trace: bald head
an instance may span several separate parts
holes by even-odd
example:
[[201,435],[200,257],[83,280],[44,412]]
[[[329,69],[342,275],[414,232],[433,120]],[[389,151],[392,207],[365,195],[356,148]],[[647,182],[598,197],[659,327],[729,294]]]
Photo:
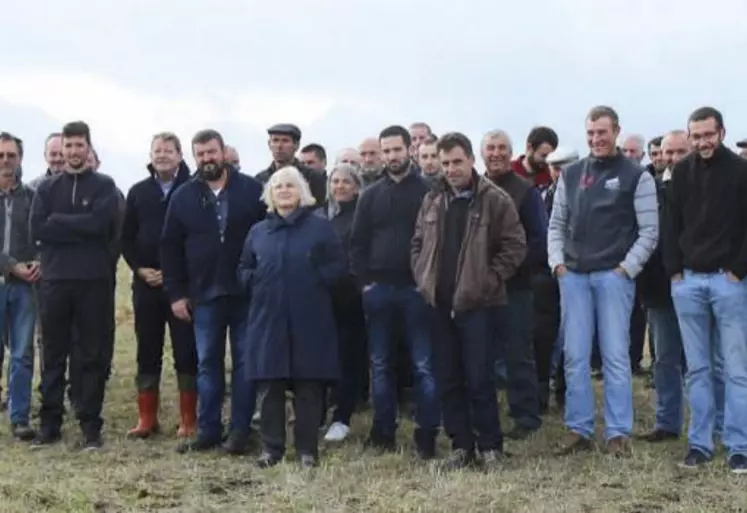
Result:
[[361,166],[364,170],[379,171],[382,167],[380,144],[378,137],[370,137],[365,139],[360,144],[358,149],[361,161]]
[[237,169],[240,169],[240,158],[238,153],[235,147],[229,145],[225,145],[224,154],[225,161],[230,164]]
[[622,145],[622,151],[625,156],[637,163],[640,163],[645,153],[645,139],[640,135],[634,134],[624,137]]
[[667,168],[671,168],[692,150],[690,144],[687,134],[684,130],[674,130],[665,135],[662,140],[662,155]]
[[336,159],[336,164],[350,164],[358,168],[361,166],[361,156],[359,150],[352,148],[347,148],[340,151]]

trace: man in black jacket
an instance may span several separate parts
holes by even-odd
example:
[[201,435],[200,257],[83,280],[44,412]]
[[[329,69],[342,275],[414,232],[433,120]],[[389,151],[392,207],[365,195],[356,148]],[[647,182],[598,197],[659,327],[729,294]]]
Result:
[[724,422],[722,440],[729,454],[728,463],[733,473],[747,473],[747,339],[747,322],[744,315],[747,304],[747,162],[723,145],[725,131],[721,112],[708,106],[693,111],[688,121],[688,133],[694,151],[675,165],[672,174],[669,231],[663,239],[664,261],[667,276],[671,278],[672,298],[680,326],[687,363],[688,400],[691,414],[688,436],[689,449],[684,461],[686,467],[697,467],[711,460],[714,454],[714,435],[718,408],[714,394],[713,352],[718,347],[724,356],[725,394]]
[[295,156],[299,148],[302,134],[300,129],[296,125],[284,123],[274,125],[268,129],[269,139],[268,144],[274,160],[269,167],[256,175],[256,179],[263,185],[267,183],[274,172],[287,166],[295,166],[305,178],[316,201],[316,206],[323,206],[326,200],[326,176],[309,168],[299,161]]
[[[67,358],[81,360],[70,364],[72,369],[79,369],[79,395],[76,399],[76,414],[84,436],[84,449],[95,450],[101,446],[102,409],[108,368],[111,362],[113,346],[111,334],[113,319],[112,257],[110,247],[117,234],[119,217],[117,189],[112,179],[85,166],[91,142],[90,131],[84,122],[71,122],[62,129],[63,148],[66,164],[65,171],[39,184],[32,208],[31,223],[32,238],[40,248],[42,277],[39,290],[41,302],[41,320],[44,337],[42,387],[41,428],[32,446],[39,447],[60,441]],[[80,336],[71,338],[74,327]]]
[[196,383],[197,359],[195,340],[191,324],[177,318],[173,313],[164,289],[159,246],[167,207],[175,190],[190,178],[190,171],[182,157],[181,142],[175,134],[166,132],[154,135],[151,145],[151,162],[148,166],[148,177],[134,185],[128,193],[125,219],[122,232],[122,254],[133,273],[132,296],[137,347],[138,372],[137,377],[139,420],[137,426],[128,432],[129,437],[146,438],[158,429],[159,384],[161,376],[165,329],[168,323],[179,392],[180,423],[176,436],[187,437],[195,434],[197,397]]
[[371,367],[374,416],[368,445],[385,450],[395,450],[397,398],[395,374],[396,350],[391,342],[398,318],[403,320],[406,341],[413,365],[416,386],[419,390],[416,414],[417,429],[414,434],[418,455],[425,460],[435,455],[435,439],[440,421],[439,405],[432,365],[432,344],[429,325],[429,310],[422,296],[418,293],[410,266],[410,244],[419,210],[428,187],[412,166],[409,154],[411,144],[410,135],[403,126],[391,126],[380,133],[381,152],[386,166],[384,176],[368,188],[360,199],[355,213],[351,237],[350,257],[353,272],[362,290],[364,308],[367,318]]

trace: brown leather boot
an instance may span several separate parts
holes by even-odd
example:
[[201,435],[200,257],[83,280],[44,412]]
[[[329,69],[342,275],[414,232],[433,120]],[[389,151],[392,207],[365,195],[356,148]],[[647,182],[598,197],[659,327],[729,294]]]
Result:
[[182,438],[188,438],[192,437],[196,434],[197,416],[197,392],[194,390],[181,390],[179,394],[180,420],[179,426],[177,432],[177,437]]
[[157,417],[159,401],[159,396],[157,390],[141,390],[138,395],[139,420],[137,426],[128,432],[127,436],[133,438],[139,438],[144,439],[158,432],[158,422]]

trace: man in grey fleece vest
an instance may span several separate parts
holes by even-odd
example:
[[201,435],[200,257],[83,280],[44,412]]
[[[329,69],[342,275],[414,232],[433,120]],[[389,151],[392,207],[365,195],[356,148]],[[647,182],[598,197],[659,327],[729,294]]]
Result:
[[615,144],[620,131],[618,115],[611,107],[601,106],[592,109],[586,119],[587,141],[591,151],[589,156],[564,169],[558,181],[548,232],[549,265],[559,282],[563,336],[565,343],[565,370],[567,385],[565,421],[571,433],[557,454],[566,454],[593,448],[595,408],[594,391],[591,380],[590,362],[594,332],[598,330],[605,384],[605,435],[607,452],[617,455],[627,454],[633,423],[632,380],[629,353],[629,326],[635,291],[635,279],[655,249],[658,238],[658,215],[656,189],[653,177],[623,155]]

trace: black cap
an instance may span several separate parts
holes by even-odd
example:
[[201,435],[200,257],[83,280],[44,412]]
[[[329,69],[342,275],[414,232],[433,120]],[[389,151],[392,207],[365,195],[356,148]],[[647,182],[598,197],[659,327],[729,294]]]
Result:
[[269,135],[288,135],[296,141],[300,141],[302,134],[300,129],[296,125],[288,123],[280,123],[274,125],[270,127],[267,131]]
[[744,139],[737,142],[736,145],[739,148],[747,148],[747,139]]

